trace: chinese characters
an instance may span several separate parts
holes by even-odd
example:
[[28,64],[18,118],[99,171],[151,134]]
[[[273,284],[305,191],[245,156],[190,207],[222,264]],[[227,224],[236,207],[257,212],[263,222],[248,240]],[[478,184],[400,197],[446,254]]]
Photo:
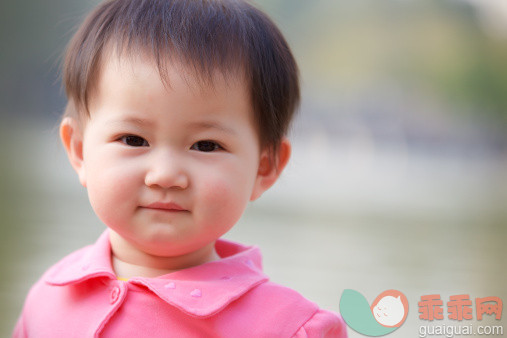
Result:
[[[449,297],[449,301],[446,303],[448,319],[460,321],[473,319],[473,310],[472,301],[469,295],[465,294],[461,295],[454,295]],[[431,321],[436,320],[442,320],[444,317],[444,313],[443,302],[439,294],[421,296],[421,301],[418,302],[419,310],[419,318],[425,320]],[[486,297],[482,298],[475,298],[475,308],[477,320],[482,320],[484,314],[489,315],[494,315],[497,320],[501,319],[503,303],[499,297]]]

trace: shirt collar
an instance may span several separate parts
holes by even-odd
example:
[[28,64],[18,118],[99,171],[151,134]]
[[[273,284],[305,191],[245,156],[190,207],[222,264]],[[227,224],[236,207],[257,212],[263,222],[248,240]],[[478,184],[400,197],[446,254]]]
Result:
[[[230,303],[254,287],[268,280],[267,276],[262,273],[262,261],[260,250],[254,246],[246,246],[226,240],[220,239],[216,242],[216,251],[222,259],[179,271],[156,278],[150,278],[138,277],[130,279],[127,283],[142,285],[150,290],[164,301],[191,315],[198,316],[209,316],[221,310]],[[111,248],[109,238],[109,232],[105,231],[94,245],[82,249],[72,254],[50,269],[44,278],[47,283],[56,286],[62,286],[82,283],[95,278],[106,278],[116,280],[111,264]]]

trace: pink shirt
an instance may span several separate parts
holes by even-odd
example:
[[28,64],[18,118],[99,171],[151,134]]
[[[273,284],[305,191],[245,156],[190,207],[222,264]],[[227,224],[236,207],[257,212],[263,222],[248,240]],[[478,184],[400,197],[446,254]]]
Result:
[[111,267],[111,249],[107,230],[95,244],[72,253],[47,271],[29,292],[23,311],[14,332],[15,337],[217,337],[346,337],[345,325],[341,317],[331,312],[322,310],[293,290],[270,282],[261,269],[261,255],[258,249],[223,240],[217,241],[216,250],[222,259],[155,278],[133,278],[127,281],[118,281]]

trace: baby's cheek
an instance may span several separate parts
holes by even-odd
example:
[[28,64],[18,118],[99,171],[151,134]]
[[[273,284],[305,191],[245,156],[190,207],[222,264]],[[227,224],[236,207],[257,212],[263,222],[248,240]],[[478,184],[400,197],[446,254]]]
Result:
[[91,205],[101,220],[108,224],[127,212],[126,208],[131,201],[136,199],[135,186],[135,181],[133,176],[127,172],[112,169],[103,169],[89,181],[88,189]]
[[202,187],[200,203],[206,210],[207,217],[214,220],[214,223],[218,222],[232,225],[239,219],[245,208],[247,200],[245,193],[242,191],[241,187],[233,182],[224,179],[222,180],[216,180],[210,183],[207,183]]

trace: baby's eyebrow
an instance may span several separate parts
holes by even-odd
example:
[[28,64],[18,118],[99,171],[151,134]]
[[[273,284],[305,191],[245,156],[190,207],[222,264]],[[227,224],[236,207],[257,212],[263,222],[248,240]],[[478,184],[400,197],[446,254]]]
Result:
[[[206,130],[213,129],[229,134],[234,135],[238,134],[236,130],[221,123],[214,121],[198,121],[196,122],[191,122],[187,125],[189,129],[198,130]],[[143,127],[151,127],[156,125],[156,123],[150,120],[140,118],[136,117],[127,117],[117,120],[111,120],[106,124],[110,125],[127,124],[132,124]]]
[[202,121],[198,122],[193,122],[189,124],[189,127],[195,129],[216,129],[225,133],[235,135],[237,134],[236,130],[227,126],[223,125],[223,124],[212,121]]
[[134,117],[127,117],[117,120],[111,120],[107,123],[110,125],[121,124],[132,124],[140,126],[145,126],[150,127],[148,126],[153,126],[154,124],[152,121],[140,118]]

